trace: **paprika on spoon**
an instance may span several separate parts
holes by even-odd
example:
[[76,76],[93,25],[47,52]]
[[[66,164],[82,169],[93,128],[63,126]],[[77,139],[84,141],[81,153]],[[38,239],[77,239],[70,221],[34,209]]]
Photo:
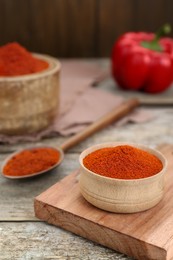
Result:
[[[62,161],[64,157],[64,152],[88,137],[99,130],[103,129],[105,127],[121,118],[127,114],[139,105],[138,99],[130,99],[123,102],[118,108],[114,109],[107,114],[102,117],[92,124],[87,127],[82,131],[71,137],[63,143],[60,147],[55,148],[49,148],[54,150],[53,154],[56,154],[56,156],[53,156],[55,160],[54,161],[50,160],[47,162],[50,167],[38,167],[32,166],[32,172],[25,171],[25,167],[27,167],[30,163],[34,164],[34,159],[32,151],[36,149],[35,147],[26,149],[16,152],[7,158],[3,163],[1,173],[2,171],[3,176],[9,178],[14,179],[18,179],[27,178],[39,175],[53,169],[59,165]],[[26,164],[24,163],[18,164],[18,171],[15,171],[15,165],[14,168],[14,173],[11,168],[10,166],[10,175],[7,170],[9,165],[11,165],[11,160],[13,160],[13,157],[20,158],[22,152],[24,155],[29,152],[27,151],[30,150],[29,154],[31,155],[28,159]],[[44,165],[44,159],[41,154],[40,162],[42,166]],[[44,153],[45,151],[46,147],[44,147]],[[36,157],[37,164],[38,162]],[[38,149],[38,155],[39,151]],[[23,172],[23,174],[20,173]],[[38,148],[39,149],[43,148]],[[46,156],[45,159],[46,161]]]

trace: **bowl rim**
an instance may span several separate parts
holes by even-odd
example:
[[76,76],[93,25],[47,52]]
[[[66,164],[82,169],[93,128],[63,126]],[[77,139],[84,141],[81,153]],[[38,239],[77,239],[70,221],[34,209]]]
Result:
[[[93,177],[99,179],[101,179],[113,182],[130,183],[128,184],[136,182],[139,183],[137,184],[152,180],[153,178],[153,180],[159,176],[164,174],[167,168],[167,160],[163,154],[161,152],[154,148],[149,147],[149,146],[137,143],[129,142],[104,142],[106,143],[102,143],[91,146],[84,150],[83,151],[79,156],[79,162],[81,167],[85,169],[85,171]],[[127,145],[135,147],[148,152],[152,152],[150,153],[154,155],[162,162],[163,167],[161,171],[151,176],[143,178],[133,179],[125,179],[113,178],[105,176],[95,173],[84,166],[83,161],[84,157],[85,157],[88,155],[86,154],[88,151],[88,154],[102,148],[107,147],[113,147],[118,146],[121,145]]]
[[42,60],[47,62],[49,64],[48,68],[45,69],[39,72],[27,74],[16,76],[0,76],[0,82],[13,82],[23,80],[31,80],[38,79],[41,77],[47,76],[52,74],[53,73],[57,71],[60,71],[61,67],[61,62],[56,58],[46,54],[34,53],[32,53],[33,56],[38,58]]

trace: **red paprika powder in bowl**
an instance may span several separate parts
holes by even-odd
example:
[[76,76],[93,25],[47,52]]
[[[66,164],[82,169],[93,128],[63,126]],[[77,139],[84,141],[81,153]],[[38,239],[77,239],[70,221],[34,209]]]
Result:
[[16,43],[11,43],[4,46],[0,47],[0,109],[0,134],[13,135],[17,135],[37,132],[49,126],[54,120],[59,108],[59,84],[60,62],[56,59],[48,55],[31,53],[22,46]]
[[111,212],[126,213],[138,212],[146,210],[154,206],[162,199],[164,190],[164,175],[167,165],[166,159],[164,157],[159,151],[150,148],[143,145],[123,143],[108,143],[96,145],[89,148],[82,152],[80,156],[80,177],[79,184],[81,193],[87,201],[97,207]]

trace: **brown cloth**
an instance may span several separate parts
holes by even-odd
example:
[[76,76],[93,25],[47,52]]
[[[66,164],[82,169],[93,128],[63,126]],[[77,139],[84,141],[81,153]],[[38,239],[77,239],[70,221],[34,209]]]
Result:
[[[38,133],[30,135],[12,136],[0,135],[0,143],[15,143],[21,141],[37,141],[44,137],[49,137],[54,136],[59,134],[63,136],[67,136],[78,132],[83,129],[88,125],[95,121],[102,116],[118,106],[123,102],[123,98],[115,95],[106,91],[101,90],[98,88],[94,88],[93,85],[96,85],[107,77],[108,77],[109,73],[108,69],[104,69],[97,63],[90,63],[77,60],[63,60],[62,62],[61,82],[60,107],[60,111],[54,123],[47,129]],[[131,121],[137,123],[146,121],[152,118],[150,111],[144,110],[138,108],[132,113],[120,120],[117,124],[124,123]]]

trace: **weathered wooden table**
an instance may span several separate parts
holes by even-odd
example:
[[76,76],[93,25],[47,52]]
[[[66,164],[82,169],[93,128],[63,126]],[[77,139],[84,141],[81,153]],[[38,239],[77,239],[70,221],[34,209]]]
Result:
[[[133,124],[129,123],[123,126],[116,127],[111,126],[94,135],[72,149],[65,155],[65,160],[57,170],[49,174],[31,179],[16,181],[6,179],[0,175],[0,259],[41,259],[59,259],[63,260],[72,259],[76,260],[81,259],[85,260],[94,259],[104,260],[109,259],[132,259],[114,251],[96,244],[56,227],[44,223],[34,217],[33,198],[61,179],[79,167],[78,158],[80,152],[88,146],[103,142],[120,141],[126,141],[142,143],[155,147],[161,143],[173,143],[173,106],[155,106],[150,108],[155,115],[152,121],[138,124]],[[19,148],[28,147],[35,144],[29,143],[22,143],[15,145],[0,145],[0,159],[1,163],[9,153],[14,151]],[[62,143],[65,138],[59,137],[56,138],[46,139],[39,142],[36,144],[45,144],[57,146]],[[111,84],[106,82],[101,86],[104,88]]]

